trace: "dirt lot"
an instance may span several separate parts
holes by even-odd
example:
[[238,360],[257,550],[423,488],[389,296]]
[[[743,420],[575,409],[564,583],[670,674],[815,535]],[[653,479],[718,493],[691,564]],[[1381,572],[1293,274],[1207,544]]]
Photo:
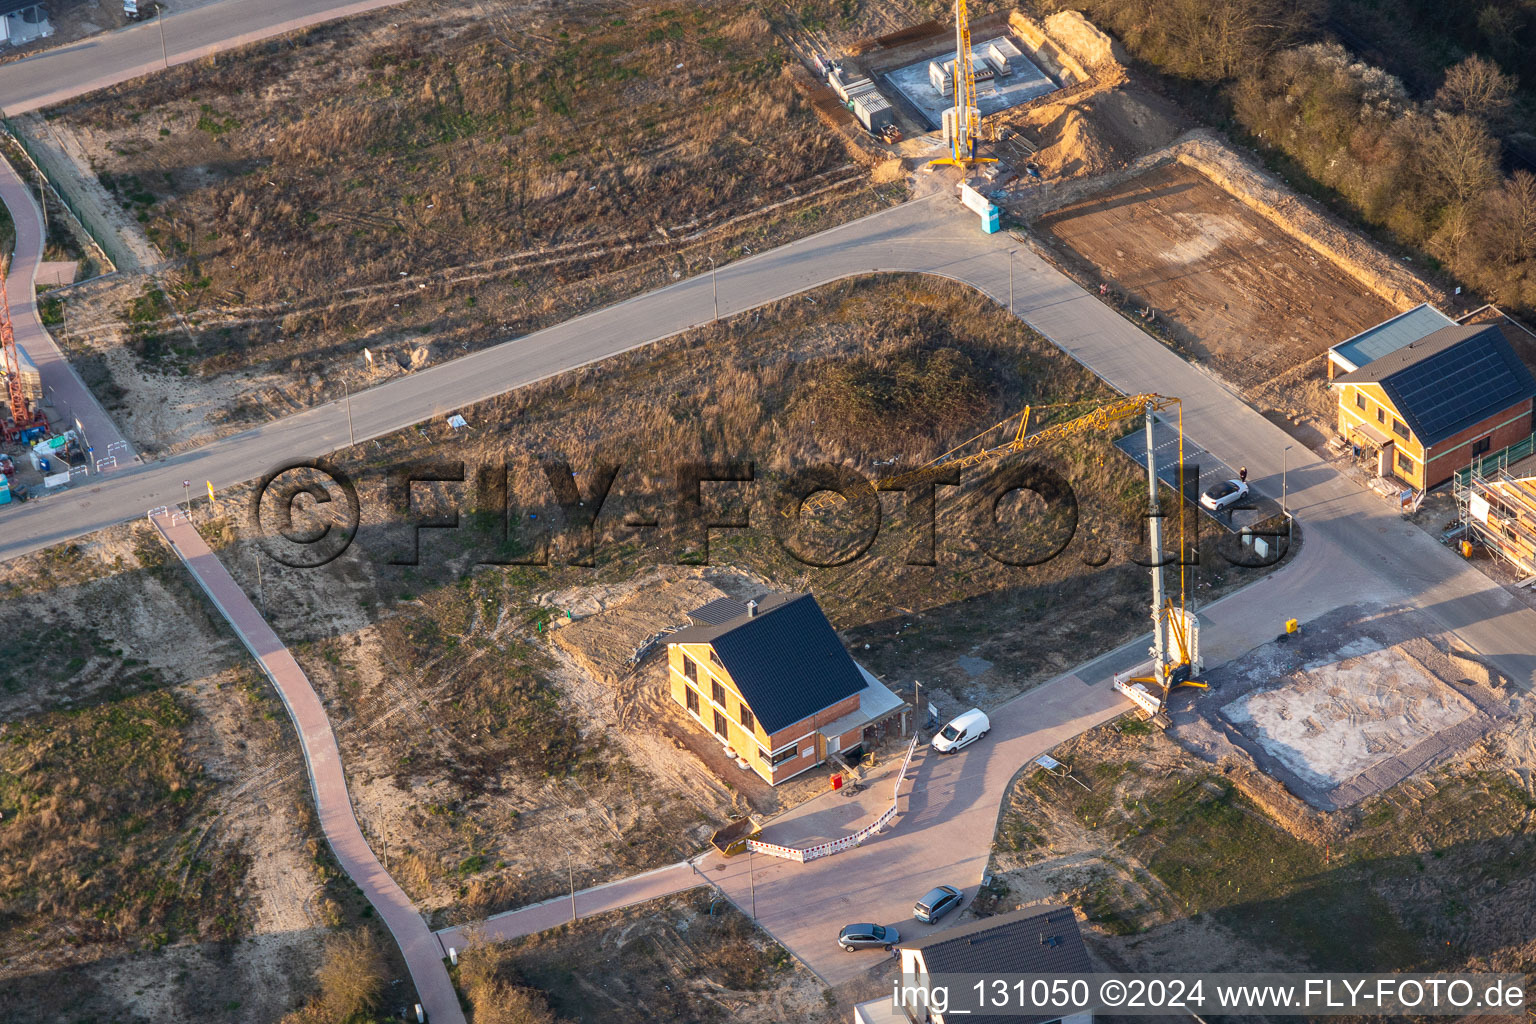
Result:
[[1002,884],[993,899],[1011,901],[1062,894],[1088,915],[1091,946],[1106,962],[1127,970],[1476,970],[1529,972],[1536,963],[1528,865],[1536,854],[1536,745],[1528,708],[1440,769],[1423,772],[1345,812],[1317,813],[1268,777],[1234,760],[1213,767],[1147,727],[1126,720],[1097,729],[1053,751],[1085,786],[1038,771],[1017,783],[1000,828],[994,862]]
[[213,619],[190,580],[147,528],[134,524],[9,563],[0,590],[0,631],[6,652],[0,692],[0,995],[17,1021],[85,1020],[209,1022],[274,1019],[307,995],[311,960],[328,927],[358,914],[350,886],[340,886],[309,807],[301,755],[279,704],[231,636]]
[[822,128],[788,72],[785,50],[757,8],[740,1],[688,9],[624,0],[579,5],[485,2],[450,9],[422,0],[252,46],[65,105],[39,133],[77,142],[86,164],[176,266],[166,277],[81,292],[69,301],[62,341],[77,360],[97,359],[92,386],[122,412],[139,448],[164,452],[316,401],[338,387],[338,374],[361,374],[364,347],[374,353],[376,372],[404,373],[607,303],[862,213],[901,196],[901,185],[877,187],[835,134]]
[[1320,373],[1321,357],[1328,347],[1398,312],[1192,168],[1170,163],[1046,216],[1038,225],[1093,265],[1110,285],[1153,307],[1158,317],[1176,324],[1178,336],[1193,357],[1247,391],[1256,391],[1300,366]]
[[733,906],[723,900],[711,905],[712,890],[702,889],[584,920],[551,932],[510,943],[472,945],[456,973],[474,1008],[477,1020],[533,1020],[546,1018],[511,1016],[511,1008],[546,1005],[563,1021],[586,1024],[622,1019],[642,1024],[682,1021],[772,1024],[789,1021],[824,1024],[842,1020],[817,979]]

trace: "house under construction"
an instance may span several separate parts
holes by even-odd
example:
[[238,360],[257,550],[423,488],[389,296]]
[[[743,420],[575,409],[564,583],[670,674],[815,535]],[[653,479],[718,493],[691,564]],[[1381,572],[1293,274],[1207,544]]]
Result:
[[1482,543],[1493,554],[1507,561],[1524,577],[1536,576],[1536,465],[1528,465],[1523,473],[1503,466],[1474,466],[1464,478],[1458,475],[1457,496],[1467,539]]

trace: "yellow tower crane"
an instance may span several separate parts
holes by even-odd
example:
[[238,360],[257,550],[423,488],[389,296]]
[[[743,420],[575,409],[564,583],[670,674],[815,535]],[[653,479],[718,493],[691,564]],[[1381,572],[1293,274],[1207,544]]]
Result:
[[996,158],[981,158],[976,155],[976,147],[980,140],[980,115],[977,105],[966,0],[956,0],[956,55],[952,74],[955,104],[952,111],[953,123],[949,130],[952,156],[931,161],[933,165],[968,167],[977,163],[996,163]]
[[[1148,518],[1150,567],[1152,582],[1151,616],[1153,621],[1152,675],[1116,680],[1115,688],[1153,717],[1161,713],[1171,690],[1179,686],[1205,687],[1193,675],[1203,669],[1199,653],[1198,620],[1186,602],[1188,591],[1185,568],[1185,501],[1178,501],[1179,557],[1179,592],[1176,606],[1164,582],[1165,560],[1153,425],[1155,413],[1170,408],[1178,408],[1178,490],[1181,500],[1185,491],[1181,400],[1152,393],[1121,397],[1088,413],[1029,434],[1028,429],[1034,407],[1028,406],[1017,416],[1002,421],[914,470],[880,479],[875,486],[884,490],[902,489],[950,470],[986,465],[1013,454],[1032,450],[1090,431],[1103,430],[1140,415],[1145,423],[1150,511]],[[834,491],[823,491],[803,501],[798,512],[816,512],[834,507],[846,500]],[[1001,444],[967,452],[980,439],[1001,430],[1012,430],[1012,437]]]

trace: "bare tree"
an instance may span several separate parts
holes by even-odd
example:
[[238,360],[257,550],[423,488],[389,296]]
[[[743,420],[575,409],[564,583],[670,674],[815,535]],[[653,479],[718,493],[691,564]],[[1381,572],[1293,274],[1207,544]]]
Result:
[[1433,104],[1440,109],[1455,114],[1466,114],[1480,118],[1496,127],[1504,125],[1512,108],[1518,79],[1502,72],[1495,62],[1474,54],[1448,69],[1444,83],[1435,96]]
[[1536,259],[1536,176],[1525,170],[1520,170],[1504,181],[1503,186],[1489,197],[1483,211],[1485,245],[1484,254],[1487,262],[1511,268]]
[[1481,119],[1467,114],[1446,114],[1440,111],[1432,119],[1422,120],[1421,157],[1424,175],[1423,186],[1427,195],[1442,202],[1469,206],[1482,199],[1498,180],[1498,146]]

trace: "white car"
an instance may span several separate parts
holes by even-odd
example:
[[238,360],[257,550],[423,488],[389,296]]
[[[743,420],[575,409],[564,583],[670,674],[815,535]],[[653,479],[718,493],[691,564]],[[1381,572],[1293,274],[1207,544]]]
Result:
[[1217,512],[1246,500],[1249,495],[1248,485],[1242,481],[1234,479],[1218,483],[1207,489],[1200,497],[1200,505],[1208,511]]
[[980,709],[972,708],[954,719],[935,735],[931,742],[932,748],[939,754],[953,753],[986,735],[990,727],[989,719]]

